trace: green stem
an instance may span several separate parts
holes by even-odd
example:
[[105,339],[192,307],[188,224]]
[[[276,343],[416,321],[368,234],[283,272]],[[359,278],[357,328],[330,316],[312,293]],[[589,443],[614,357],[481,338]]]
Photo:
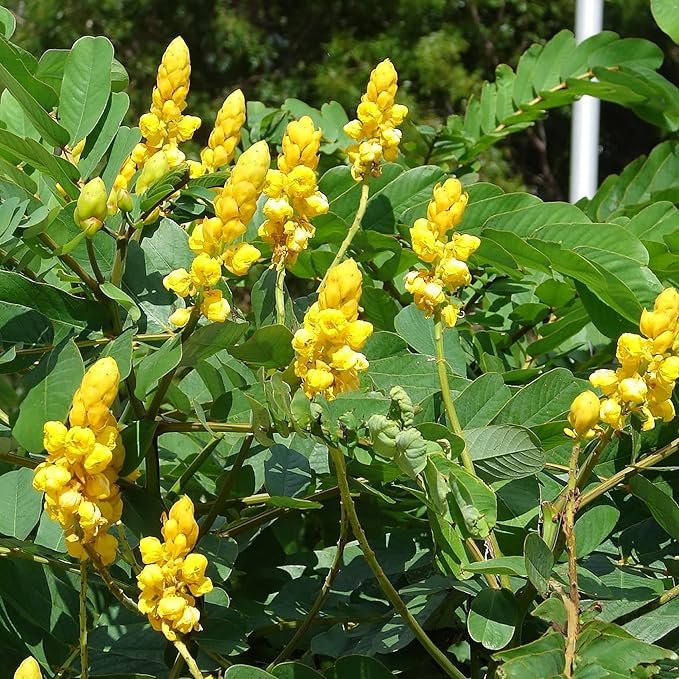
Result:
[[193,476],[212,453],[222,440],[223,436],[219,435],[211,439],[198,454],[176,482],[173,485],[168,493],[168,501],[173,501],[184,489],[187,484]]
[[652,467],[658,464],[679,450],[679,438],[677,438],[658,451],[621,470],[582,495],[579,500],[579,507],[582,508],[627,479],[631,475]]
[[391,604],[400,615],[416,637],[435,662],[439,665],[446,675],[455,679],[465,679],[463,674],[455,667],[447,657],[433,642],[412,614],[384,572],[373,551],[358,518],[353,500],[351,496],[343,453],[339,449],[330,447],[330,453],[335,469],[342,503],[345,508],[352,531],[359,543],[362,552],[369,566]]
[[219,494],[206,517],[201,524],[199,532],[198,541],[205,535],[206,535],[221,512],[224,504],[229,497],[236,481],[237,476],[247,458],[249,451],[254,439],[254,435],[249,435],[244,438],[243,442],[232,467],[220,490]]
[[284,261],[278,264],[276,272],[275,302],[276,310],[276,322],[280,325],[285,325],[285,295],[284,286],[286,270]]
[[123,276],[128,244],[133,228],[126,229],[126,222],[123,221],[116,239],[116,252],[111,272],[111,283],[119,287]]
[[369,185],[367,180],[364,180],[361,187],[361,193],[355,217],[333,261],[327,271],[321,283],[321,286],[327,277],[329,271],[341,262],[352,242],[361,225],[361,223],[366,211],[369,193]]
[[[452,397],[448,381],[447,366],[444,352],[443,335],[443,325],[440,312],[436,312],[434,318],[434,338],[436,353],[436,363],[439,381],[441,388],[444,407],[449,424],[456,435],[462,439],[463,447],[460,458],[465,469],[472,475],[477,476],[473,462],[467,448],[463,433]],[[491,531],[488,538],[494,557],[499,559],[503,556],[495,534]],[[500,575],[499,579],[502,587],[512,590],[511,583],[507,575]]]
[[[165,421],[160,423],[157,430],[159,435],[163,433],[172,432],[202,432],[206,430],[204,425],[199,422],[169,422]],[[207,422],[207,426],[214,432],[221,432],[240,433],[245,434],[253,432],[253,426],[248,423],[231,423]]]
[[128,563],[136,574],[140,573],[141,569],[134,555],[126,535],[124,524],[119,522],[116,527],[120,542],[122,545],[122,550],[125,561]]
[[89,674],[88,651],[88,640],[87,617],[86,603],[87,599],[87,569],[88,565],[86,560],[81,560],[80,565],[80,588],[79,607],[80,645],[81,679],[88,679]]
[[340,502],[340,528],[338,540],[334,557],[319,594],[299,627],[292,638],[266,670],[270,672],[277,665],[285,661],[292,653],[306,634],[316,616],[320,611],[330,591],[335,578],[339,571],[348,537],[348,523],[346,510],[344,504]]
[[72,664],[79,655],[80,651],[78,647],[75,647],[66,659],[62,664],[54,675],[54,679],[62,679],[66,673],[70,673],[70,669]]
[[570,604],[566,609],[571,612],[568,617],[564,675],[568,678],[573,676],[577,639],[579,628],[579,609],[580,605],[577,572],[576,538],[574,529],[576,508],[575,510],[578,475],[578,463],[580,451],[580,441],[574,443],[569,461],[568,494],[565,507],[563,529],[565,536],[568,559],[569,593]]
[[674,587],[666,591],[658,598],[638,608],[615,619],[614,622],[621,626],[630,622],[664,605],[678,596],[679,596],[679,585],[675,585]]
[[173,643],[178,652],[180,653],[191,674],[194,679],[204,679],[202,674],[195,660],[188,650],[183,640],[177,639]]
[[108,570],[102,563],[91,545],[87,544],[82,544],[89,557],[93,565],[111,593],[124,607],[136,613],[139,613],[138,607],[135,601],[126,595],[122,589],[113,579]]
[[93,245],[92,238],[86,237],[85,239],[87,252],[89,261],[93,272],[98,283],[101,284],[105,282],[105,280],[98,263],[96,258],[96,254],[94,250]]

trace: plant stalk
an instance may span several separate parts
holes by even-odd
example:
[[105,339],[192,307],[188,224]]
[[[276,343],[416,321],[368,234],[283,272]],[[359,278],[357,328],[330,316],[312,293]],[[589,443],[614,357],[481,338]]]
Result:
[[282,261],[277,265],[276,274],[275,299],[276,315],[276,323],[280,325],[285,325],[285,281],[286,269],[284,261]]
[[177,639],[173,643],[178,652],[180,653],[191,674],[194,679],[204,679],[202,674],[195,660],[188,650],[183,640]]
[[384,572],[375,555],[359,520],[349,487],[344,457],[343,453],[338,448],[330,447],[330,454],[335,468],[341,499],[354,535],[358,541],[362,552],[369,566],[379,583],[385,595],[395,609],[401,616],[415,636],[432,658],[446,674],[454,679],[465,679],[463,674],[456,668],[442,651],[437,647],[412,614]]
[[88,651],[88,640],[87,617],[86,603],[87,599],[87,569],[88,565],[86,560],[82,559],[80,562],[80,583],[79,606],[79,621],[80,633],[79,637],[81,669],[81,679],[88,679],[89,674]]
[[180,494],[193,476],[198,471],[202,465],[209,457],[223,439],[222,435],[216,436],[207,443],[173,485],[168,493],[168,501],[171,501]]
[[361,193],[355,217],[336,255],[326,273],[319,287],[324,283],[329,271],[341,262],[352,242],[361,225],[361,223],[366,211],[369,194],[369,184],[367,179],[363,181],[361,188]]

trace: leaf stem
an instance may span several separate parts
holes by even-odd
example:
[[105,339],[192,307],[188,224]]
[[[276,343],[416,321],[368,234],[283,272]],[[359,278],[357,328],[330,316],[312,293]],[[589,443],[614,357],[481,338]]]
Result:
[[209,457],[223,439],[222,434],[214,437],[207,443],[173,485],[168,493],[168,500],[171,501],[182,492],[189,481],[202,465]]
[[576,441],[573,446],[569,462],[568,491],[566,502],[563,525],[563,530],[565,535],[568,560],[569,594],[570,604],[567,608],[569,612],[567,624],[567,639],[566,643],[564,675],[569,679],[573,676],[576,647],[579,628],[579,612],[580,604],[577,574],[576,540],[574,528],[575,522],[577,485],[578,477],[578,462],[580,451],[580,442]]
[[229,497],[236,481],[237,476],[243,465],[247,457],[254,439],[254,435],[250,434],[244,438],[233,465],[219,492],[218,496],[207,515],[200,525],[198,541],[207,534],[216,519],[222,510],[224,504]]
[[366,560],[387,598],[431,657],[448,676],[454,679],[465,679],[463,674],[456,668],[442,651],[437,647],[412,614],[384,572],[376,557],[369,543],[359,520],[349,487],[344,455],[338,448],[330,447],[330,453],[335,469],[340,493],[341,501],[345,508],[352,531],[358,542]]
[[79,604],[79,621],[80,633],[79,637],[81,669],[81,679],[88,679],[89,674],[88,651],[88,640],[87,617],[86,603],[87,599],[87,569],[88,567],[87,560],[81,558],[80,565],[80,581]]
[[89,261],[93,272],[96,279],[99,284],[105,283],[105,280],[98,263],[96,258],[96,254],[94,250],[93,245],[92,238],[86,237],[85,239],[87,252]]
[[139,613],[138,607],[135,601],[125,594],[121,587],[114,581],[110,573],[100,560],[97,554],[91,545],[83,543],[83,547],[87,553],[94,567],[106,585],[109,590],[118,601],[126,608],[134,612]]
[[329,271],[341,262],[352,242],[361,225],[361,223],[366,211],[369,194],[369,184],[367,179],[361,184],[361,192],[356,214],[354,219],[336,255],[322,280],[321,285],[324,283]]
[[340,527],[338,540],[334,557],[319,594],[309,610],[302,623],[286,646],[268,666],[267,671],[271,672],[275,666],[283,662],[289,657],[306,634],[316,616],[320,611],[330,591],[335,578],[339,572],[342,562],[344,551],[348,538],[348,523],[346,510],[344,504],[340,502]]
[[188,650],[183,640],[177,639],[173,643],[178,652],[180,653],[186,664],[191,674],[194,679],[204,679],[202,674],[195,660]]
[[284,261],[283,259],[277,266],[276,273],[275,297],[276,315],[276,322],[280,325],[285,325],[285,281],[286,269]]
[[[453,431],[463,442],[463,447],[460,458],[465,469],[471,474],[477,477],[475,468],[465,442],[463,433],[451,394],[449,385],[443,340],[443,325],[440,312],[436,311],[434,317],[434,340],[436,352],[436,364],[446,416]],[[491,530],[488,538],[494,558],[501,558],[503,555],[494,532]],[[501,586],[511,590],[511,583],[507,575],[499,575]]]

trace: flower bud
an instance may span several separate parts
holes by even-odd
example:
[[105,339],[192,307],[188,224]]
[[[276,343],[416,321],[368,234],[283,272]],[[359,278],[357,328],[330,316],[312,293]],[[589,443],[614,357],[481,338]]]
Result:
[[618,387],[619,394],[622,401],[635,404],[643,403],[647,397],[648,389],[644,380],[638,377],[634,377],[621,380]]
[[96,177],[88,182],[82,189],[76,204],[74,215],[74,219],[79,227],[85,232],[88,237],[93,237],[96,232],[103,226],[104,221],[108,215],[107,195],[105,185],[103,181],[100,177]]
[[599,399],[595,393],[591,391],[585,391],[578,395],[571,404],[568,419],[577,438],[587,437],[592,429],[597,423],[599,419],[600,404]]
[[198,532],[198,526],[194,517],[194,504],[186,494],[174,503],[169,512],[169,519],[177,522],[177,531],[187,537],[187,542],[192,547],[197,538]]
[[163,546],[159,539],[155,537],[142,537],[139,543],[139,547],[142,558],[142,562],[145,564],[151,564],[160,561],[163,557]]
[[37,662],[33,657],[28,657],[21,663],[13,675],[15,679],[42,679],[42,675],[39,664]]

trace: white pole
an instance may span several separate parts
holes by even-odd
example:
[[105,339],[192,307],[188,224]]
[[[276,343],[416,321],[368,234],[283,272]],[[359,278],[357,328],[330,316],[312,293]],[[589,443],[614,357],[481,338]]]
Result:
[[[598,186],[599,126],[600,114],[600,100],[590,96],[584,96],[573,105],[570,168],[570,200],[573,204],[582,197],[592,197]],[[603,22],[603,0],[576,0],[576,15],[575,36],[578,43],[602,30]]]

